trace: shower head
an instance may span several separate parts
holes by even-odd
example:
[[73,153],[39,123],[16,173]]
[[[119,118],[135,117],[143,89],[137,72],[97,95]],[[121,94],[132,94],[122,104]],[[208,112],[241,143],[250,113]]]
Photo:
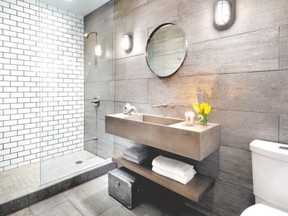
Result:
[[90,35],[91,34],[95,34],[96,44],[94,48],[95,52],[96,57],[97,56],[101,56],[102,52],[101,47],[101,45],[97,43],[97,32],[88,32],[90,33],[85,33],[84,36],[87,40],[88,39]]
[[88,32],[90,33],[85,33],[84,36],[87,40],[88,39],[90,35],[91,34],[95,34],[97,38],[97,32]]

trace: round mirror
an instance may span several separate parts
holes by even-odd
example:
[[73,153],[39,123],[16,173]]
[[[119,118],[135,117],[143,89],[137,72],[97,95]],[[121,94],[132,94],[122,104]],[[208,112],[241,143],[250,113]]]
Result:
[[183,63],[185,59],[187,50],[187,44],[185,36],[183,30],[178,27],[174,24],[170,23],[166,23],[159,26],[152,32],[147,42],[146,49],[146,60],[149,67],[153,73],[160,77],[166,77],[171,75],[175,73],[180,67]]

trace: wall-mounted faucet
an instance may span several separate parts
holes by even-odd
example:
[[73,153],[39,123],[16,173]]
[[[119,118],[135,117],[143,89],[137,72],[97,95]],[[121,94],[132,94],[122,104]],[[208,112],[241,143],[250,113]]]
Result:
[[166,107],[164,108],[168,107],[168,104],[153,104],[152,106],[151,104],[152,108],[162,107]]
[[94,107],[97,108],[100,106],[100,98],[101,97],[97,96],[93,98],[91,102],[93,105],[94,103]]

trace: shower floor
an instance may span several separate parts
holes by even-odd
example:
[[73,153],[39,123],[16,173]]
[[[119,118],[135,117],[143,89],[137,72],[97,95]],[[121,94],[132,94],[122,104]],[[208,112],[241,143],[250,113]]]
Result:
[[[31,164],[11,170],[0,173],[0,204],[2,204],[15,199],[36,191],[40,189],[44,188],[66,178],[79,174],[86,170],[87,170],[96,165],[99,165],[106,160],[94,155],[87,151],[83,150],[81,151],[65,155],[59,157],[36,163]],[[83,161],[80,164],[76,164],[77,161]]]

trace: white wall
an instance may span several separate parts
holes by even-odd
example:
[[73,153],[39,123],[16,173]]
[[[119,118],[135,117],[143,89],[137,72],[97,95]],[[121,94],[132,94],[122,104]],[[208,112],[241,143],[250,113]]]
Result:
[[31,0],[0,0],[0,7],[0,125],[0,172],[35,162],[41,158],[46,159],[77,151],[83,149],[83,124],[84,106],[83,102],[84,90],[83,28],[83,17],[54,7]]

